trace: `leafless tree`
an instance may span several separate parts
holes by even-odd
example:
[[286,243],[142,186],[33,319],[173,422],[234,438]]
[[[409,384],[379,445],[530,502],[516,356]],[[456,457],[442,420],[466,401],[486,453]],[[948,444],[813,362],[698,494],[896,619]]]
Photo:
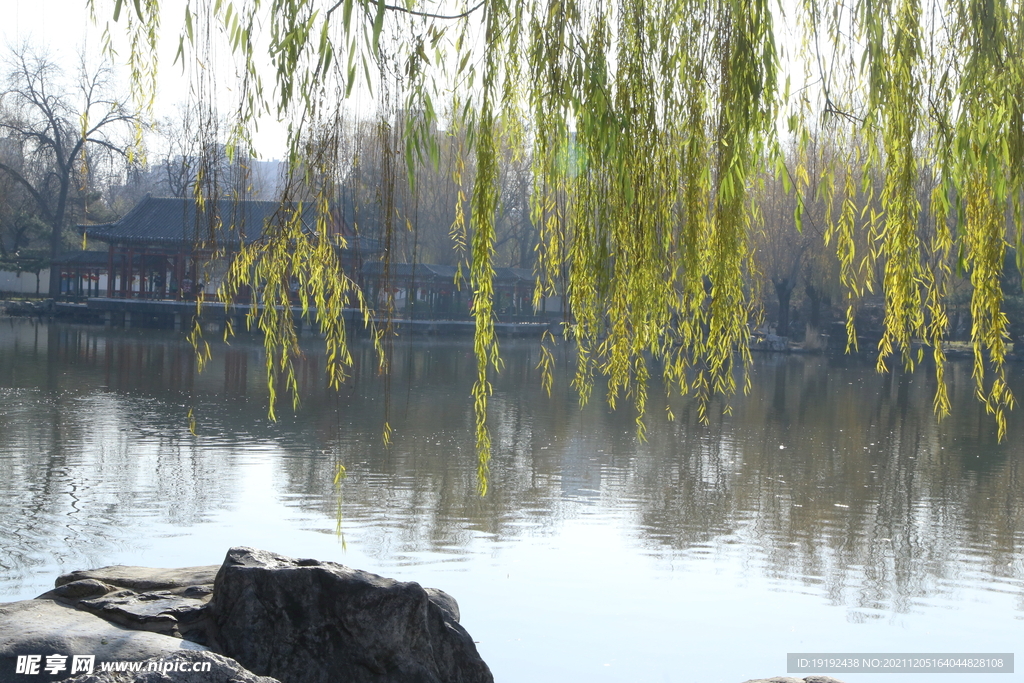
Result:
[[[60,257],[64,232],[76,218],[85,217],[90,202],[91,172],[107,164],[128,160],[133,128],[138,122],[138,116],[112,93],[112,71],[108,64],[89,69],[84,56],[80,60],[77,77],[70,82],[54,60],[25,45],[9,50],[6,83],[0,94],[0,134],[9,153],[0,157],[0,172],[24,189],[31,198],[39,217],[50,229],[49,254],[51,261]],[[52,297],[59,293],[59,271],[51,267],[49,291]]]

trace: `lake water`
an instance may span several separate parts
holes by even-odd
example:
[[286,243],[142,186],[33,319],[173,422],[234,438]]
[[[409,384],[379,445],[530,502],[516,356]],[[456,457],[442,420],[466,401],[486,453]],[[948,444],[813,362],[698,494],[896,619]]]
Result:
[[[122,330],[0,319],[0,600],[28,599],[48,589],[61,571],[113,564],[180,566],[220,563],[228,546],[244,545],[340,563],[446,590],[459,600],[463,621],[499,683],[632,682],[737,682],[786,673],[787,652],[1014,652],[1024,634],[1024,422],[1014,413],[1006,443],[996,443],[994,424],[974,398],[970,362],[950,363],[953,416],[938,424],[930,412],[933,384],[926,372],[878,376],[870,360],[769,355],[755,359],[752,393],[735,399],[731,416],[713,405],[711,425],[699,425],[694,404],[673,398],[674,423],[664,420],[665,399],[653,390],[647,443],[637,441],[631,409],[610,410],[598,397],[581,411],[562,370],[549,399],[539,384],[535,341],[503,342],[504,368],[490,405],[495,450],[488,496],[478,498],[469,390],[475,369],[469,340],[396,341],[390,391],[377,376],[373,350],[357,342],[353,377],[340,393],[326,391],[314,338],[299,369],[304,402],[295,414],[284,405],[279,423],[269,422],[259,341],[249,337],[214,346],[213,362],[198,374],[191,347],[175,332]],[[846,681],[917,683],[935,676],[904,674],[832,674]],[[1022,673],[954,678],[958,680],[1024,680]],[[380,441],[385,414],[395,429],[390,449]],[[1012,367],[1011,384],[1024,399],[1019,366]],[[333,484],[338,463],[348,471],[340,487]]]

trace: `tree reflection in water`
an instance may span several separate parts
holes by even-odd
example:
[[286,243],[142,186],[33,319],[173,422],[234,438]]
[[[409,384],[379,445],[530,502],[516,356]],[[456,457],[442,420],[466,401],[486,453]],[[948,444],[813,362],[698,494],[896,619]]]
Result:
[[[381,444],[385,397],[372,348],[356,344],[353,377],[339,394],[326,389],[314,342],[298,367],[304,402],[299,411],[269,423],[258,342],[243,337],[215,351],[210,368],[197,374],[191,348],[177,335],[4,320],[0,332],[0,572],[8,592],[45,565],[101,562],[110,547],[136,542],[132,527],[152,519],[189,529],[233,502],[244,465],[254,448],[274,450],[280,476],[277,485],[289,506],[330,519],[337,515],[336,464],[343,461],[349,475],[343,484],[345,523],[359,529],[362,550],[414,562],[426,555],[459,557],[476,538],[507,544],[526,534],[553,534],[566,520],[592,512],[620,520],[644,551],[658,557],[695,557],[732,552],[783,590],[816,591],[858,620],[911,610],[919,599],[952,594],[964,583],[1022,595],[1020,542],[1024,533],[1024,484],[1020,464],[1024,423],[1012,414],[1008,442],[997,445],[993,422],[974,398],[970,362],[951,362],[947,372],[954,415],[938,425],[931,412],[932,380],[927,373],[876,375],[871,360],[771,355],[756,359],[751,394],[734,399],[731,416],[713,407],[711,425],[698,424],[695,406],[685,399],[670,399],[677,422],[664,422],[665,398],[652,389],[647,443],[637,442],[631,410],[611,411],[598,399],[581,411],[564,370],[548,399],[536,374],[537,344],[525,340],[502,344],[505,368],[496,385],[489,412],[496,445],[488,497],[477,497],[470,388],[475,374],[469,340],[425,339],[396,344],[390,396],[394,443],[389,450]],[[189,407],[198,418],[197,435],[188,434]]]

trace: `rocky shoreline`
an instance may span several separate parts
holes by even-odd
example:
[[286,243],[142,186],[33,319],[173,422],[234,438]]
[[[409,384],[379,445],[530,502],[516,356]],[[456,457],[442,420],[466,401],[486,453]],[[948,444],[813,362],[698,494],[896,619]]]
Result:
[[[493,683],[493,678],[459,619],[457,602],[444,592],[386,578],[328,562],[290,558],[248,547],[230,548],[223,565],[174,569],[115,567],[73,572],[57,579],[55,588],[36,599],[0,605],[0,683],[24,683],[69,679],[77,683],[105,681],[181,681],[274,683]],[[142,663],[141,671],[102,671],[123,662]]]
[[[169,569],[117,566],[73,572],[58,577],[55,588],[32,600],[0,604],[0,683],[38,683],[61,680],[71,683],[474,683],[493,683],[493,676],[461,623],[457,601],[445,592],[378,576],[334,563],[288,557],[246,547],[230,548],[222,565]],[[781,677],[755,680],[747,683],[841,683],[825,676],[802,678]]]

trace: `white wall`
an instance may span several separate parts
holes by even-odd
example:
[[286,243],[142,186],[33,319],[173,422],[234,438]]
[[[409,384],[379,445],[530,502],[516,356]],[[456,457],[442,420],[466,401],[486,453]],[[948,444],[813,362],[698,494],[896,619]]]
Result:
[[39,272],[38,279],[35,273],[25,272],[20,273],[0,270],[0,292],[7,293],[33,294],[40,293],[46,293],[49,282],[49,269],[44,269]]

